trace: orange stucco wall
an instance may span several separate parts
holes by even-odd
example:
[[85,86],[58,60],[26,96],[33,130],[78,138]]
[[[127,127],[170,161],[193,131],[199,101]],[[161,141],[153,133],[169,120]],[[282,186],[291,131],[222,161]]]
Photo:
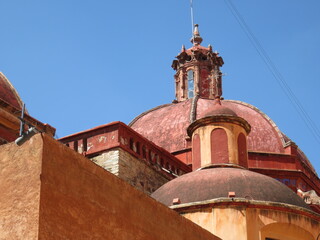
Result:
[[[1,216],[6,215],[5,221],[11,224],[4,224],[0,221],[1,229],[0,238],[5,239],[160,239],[219,239],[210,233],[139,191],[135,189],[129,184],[118,178],[79,154],[46,135],[38,134],[20,147],[13,144],[4,145],[1,149],[1,190],[5,192],[6,201],[1,197]],[[8,169],[7,173],[2,169]]]
[[49,138],[45,137],[43,153],[43,160],[41,180],[40,222],[39,235],[41,239],[59,239],[63,236],[75,239],[96,239],[100,238],[107,239],[218,239],[194,224],[183,218],[176,213],[137,190],[127,183],[111,174],[79,154]]
[[13,239],[37,239],[38,235],[39,204],[40,198],[40,175],[41,167],[42,145],[41,136],[39,135],[19,147],[13,143],[0,146],[0,231],[0,239],[4,239],[8,240]]

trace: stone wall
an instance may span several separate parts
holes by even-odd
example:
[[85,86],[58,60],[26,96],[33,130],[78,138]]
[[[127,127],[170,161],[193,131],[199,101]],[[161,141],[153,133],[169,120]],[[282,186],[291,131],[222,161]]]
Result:
[[89,158],[93,161],[93,162],[102,167],[106,170],[117,176],[119,176],[119,149],[113,149],[94,157]]
[[140,190],[149,195],[164,184],[170,180],[168,177],[163,174],[160,170],[160,166],[151,166],[149,162],[140,159],[135,157],[121,148],[115,148],[99,155],[91,158],[91,160],[105,169],[110,172],[129,183],[133,186]]
[[163,175],[159,168],[160,166],[153,168],[145,161],[136,158],[127,152],[120,149],[120,164],[119,162],[120,167],[119,174],[120,178],[125,180],[138,189],[150,195],[153,192],[170,180],[170,179]]

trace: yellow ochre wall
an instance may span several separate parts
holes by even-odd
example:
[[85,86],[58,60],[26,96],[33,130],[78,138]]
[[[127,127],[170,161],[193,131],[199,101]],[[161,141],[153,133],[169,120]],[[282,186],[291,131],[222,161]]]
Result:
[[265,240],[266,237],[278,240],[316,240],[320,233],[319,215],[316,220],[307,216],[295,213],[271,209],[253,208],[248,208],[245,206],[230,206],[228,207],[210,207],[190,210],[189,212],[184,210],[183,216],[201,226],[214,234],[224,240]]

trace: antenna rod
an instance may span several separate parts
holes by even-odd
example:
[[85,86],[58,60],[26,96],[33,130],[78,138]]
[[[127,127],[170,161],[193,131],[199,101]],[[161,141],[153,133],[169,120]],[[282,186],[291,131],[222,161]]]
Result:
[[191,14],[191,19],[192,31],[193,45],[195,44],[194,41],[194,22],[193,7],[193,0],[190,0],[190,4]]
[[24,119],[25,105],[25,103],[23,103],[21,115],[20,122],[20,129],[19,136],[21,137],[23,135],[25,122]]

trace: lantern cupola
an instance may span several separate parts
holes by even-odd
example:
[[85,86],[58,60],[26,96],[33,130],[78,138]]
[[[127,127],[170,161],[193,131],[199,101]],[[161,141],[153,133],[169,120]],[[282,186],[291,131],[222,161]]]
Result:
[[212,52],[212,46],[204,47],[200,45],[203,40],[199,32],[198,26],[196,23],[191,41],[194,45],[186,50],[184,46],[182,47],[181,51],[173,62],[171,67],[176,71],[175,78],[175,84],[176,100],[179,102],[192,98],[196,96],[208,99],[214,99],[222,95],[222,75],[220,68],[224,63],[222,59],[217,52]]

